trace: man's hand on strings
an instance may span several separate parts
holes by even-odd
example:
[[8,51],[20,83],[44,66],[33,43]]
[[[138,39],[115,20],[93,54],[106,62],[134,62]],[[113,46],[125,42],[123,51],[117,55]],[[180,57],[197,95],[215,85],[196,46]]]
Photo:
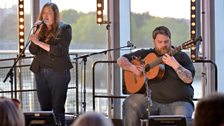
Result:
[[171,56],[168,54],[164,54],[162,57],[162,59],[163,63],[173,68],[174,69],[175,69],[180,66],[180,65],[173,56]]
[[142,66],[143,65],[132,65],[131,71],[136,75],[139,76],[141,76],[143,71]]

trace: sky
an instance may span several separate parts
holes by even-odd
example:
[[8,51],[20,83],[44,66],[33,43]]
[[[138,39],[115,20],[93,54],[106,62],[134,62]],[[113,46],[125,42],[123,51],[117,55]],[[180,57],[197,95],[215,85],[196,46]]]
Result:
[[[190,0],[131,0],[131,11],[137,13],[139,13],[148,12],[151,16],[168,17],[181,18],[190,19]],[[96,0],[52,0],[52,2],[56,3],[59,7],[60,10],[67,9],[75,9],[82,12],[86,13],[90,11],[95,11],[96,9]],[[2,8],[7,7],[11,7],[12,4],[18,1],[16,0],[0,0],[0,7]],[[30,2],[30,0],[25,0],[25,2]],[[106,1],[108,0],[104,0],[105,2],[104,6],[106,6]],[[31,3],[25,3],[25,5],[29,5]]]
[[[131,11],[134,12],[141,13],[145,12],[149,12],[150,15],[162,17],[168,17],[181,18],[190,19],[190,0],[131,0]],[[96,0],[67,0],[64,2],[65,0],[52,0],[53,2],[58,3],[60,3],[57,5],[61,6],[58,8],[75,8],[84,12],[93,11],[95,11],[96,7]],[[77,3],[75,4],[70,4],[72,3]],[[108,0],[103,0],[106,1]],[[84,2],[87,1],[89,2]]]
[[150,15],[162,17],[169,17],[182,18],[189,19],[190,17],[190,0],[131,0],[131,11],[141,13],[148,11]]

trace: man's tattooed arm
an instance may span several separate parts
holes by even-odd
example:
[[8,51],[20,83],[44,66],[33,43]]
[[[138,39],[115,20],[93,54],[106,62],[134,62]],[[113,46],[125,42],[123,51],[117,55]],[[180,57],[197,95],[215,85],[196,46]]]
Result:
[[128,59],[124,57],[119,57],[121,58],[118,58],[117,62],[118,64],[122,69],[130,71],[134,73],[134,74],[139,76],[142,75],[142,66],[140,65],[141,66],[137,65],[133,65]]
[[188,84],[190,84],[193,80],[192,73],[187,69],[182,66],[179,66],[176,70],[175,68],[176,73],[177,73],[179,78],[184,82]]
[[124,57],[119,57],[121,58],[118,58],[117,62],[120,67],[125,70],[131,70],[131,67],[132,65],[128,59]]

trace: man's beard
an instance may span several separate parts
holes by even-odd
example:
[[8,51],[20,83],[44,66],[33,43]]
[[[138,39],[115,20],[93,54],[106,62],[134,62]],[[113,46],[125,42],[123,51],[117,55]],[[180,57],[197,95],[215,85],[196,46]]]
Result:
[[165,48],[159,49],[155,48],[155,49],[158,55],[164,55],[165,53],[169,53],[170,51],[170,47]]

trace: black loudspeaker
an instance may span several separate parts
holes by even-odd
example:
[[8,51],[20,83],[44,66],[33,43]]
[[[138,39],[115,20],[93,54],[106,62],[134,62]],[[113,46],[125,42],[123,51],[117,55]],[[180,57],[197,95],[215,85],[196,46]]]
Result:
[[39,125],[44,126],[55,126],[57,125],[55,116],[53,112],[51,111],[36,111],[34,112],[24,112],[26,126],[41,126]]
[[112,119],[112,121],[114,125],[115,126],[124,126],[122,124],[122,120],[120,119]]
[[177,115],[160,115],[156,116],[150,116],[148,120],[148,126],[186,126],[186,120],[185,116]]

